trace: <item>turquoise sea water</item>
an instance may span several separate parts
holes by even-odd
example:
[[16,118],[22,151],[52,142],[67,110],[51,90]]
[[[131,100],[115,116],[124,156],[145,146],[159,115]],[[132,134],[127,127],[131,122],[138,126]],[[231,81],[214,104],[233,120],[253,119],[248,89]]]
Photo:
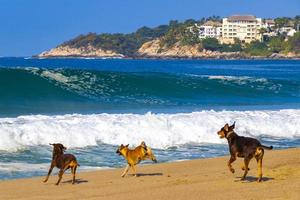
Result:
[[153,147],[159,161],[164,162],[178,160],[217,156],[227,154],[227,144],[216,136],[216,132],[224,123],[237,121],[237,132],[243,135],[257,137],[265,143],[280,148],[300,146],[300,76],[300,61],[241,60],[237,61],[207,60],[141,60],[95,59],[46,59],[0,58],[0,178],[5,179],[41,175],[45,174],[51,158],[51,149],[46,145],[50,142],[61,142],[70,147],[69,151],[77,155],[83,169],[94,169],[124,166],[124,160],[114,153],[120,143],[129,143],[133,146],[138,144],[143,140]]

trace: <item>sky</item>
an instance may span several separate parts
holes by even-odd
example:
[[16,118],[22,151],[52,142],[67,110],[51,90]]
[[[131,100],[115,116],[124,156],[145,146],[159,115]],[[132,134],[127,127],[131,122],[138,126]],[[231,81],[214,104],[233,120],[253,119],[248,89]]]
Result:
[[300,0],[0,0],[0,56],[29,56],[37,54],[55,47],[65,41],[71,39],[80,34],[84,34],[89,32],[104,33],[114,33],[118,32],[125,33],[133,32],[140,27],[145,26],[154,27],[163,24],[167,24],[171,20],[177,20],[181,21],[192,18],[197,19],[214,15],[224,17],[235,14],[252,14],[264,18],[271,18],[283,16],[293,17],[300,14]]

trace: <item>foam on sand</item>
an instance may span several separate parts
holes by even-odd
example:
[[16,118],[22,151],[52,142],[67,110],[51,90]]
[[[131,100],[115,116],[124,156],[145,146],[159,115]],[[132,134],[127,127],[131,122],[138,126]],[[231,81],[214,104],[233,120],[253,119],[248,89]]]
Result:
[[[43,173],[47,172],[50,166],[50,162],[48,163],[42,163],[36,164],[20,162],[6,162],[4,163],[0,162],[0,173],[19,173],[26,172]],[[80,166],[79,171],[88,171],[101,170],[110,169],[109,167],[105,167],[89,166]],[[58,169],[56,167],[54,171],[58,171]]]

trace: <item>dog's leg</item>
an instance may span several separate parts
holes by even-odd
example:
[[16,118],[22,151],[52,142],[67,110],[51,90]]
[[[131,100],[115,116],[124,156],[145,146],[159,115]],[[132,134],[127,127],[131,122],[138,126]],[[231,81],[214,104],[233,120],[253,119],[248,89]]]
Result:
[[[242,164],[241,168],[244,172],[245,168],[244,164]],[[248,168],[248,172],[250,170],[249,166]]]
[[264,149],[260,148],[256,150],[255,157],[257,161],[258,167],[258,177],[257,181],[260,182],[261,182],[262,178],[262,162],[264,154]]
[[47,182],[52,171],[54,167],[54,166],[51,162],[51,165],[49,169],[48,173],[44,181],[42,182]]
[[77,166],[76,165],[71,168],[73,177],[72,184],[75,184],[75,179]]
[[135,165],[130,166],[132,167],[134,174],[135,177],[137,177],[137,175]]
[[245,157],[244,160],[244,168],[245,166],[244,174],[241,179],[241,180],[245,180],[246,176],[248,172],[248,167],[250,160],[249,158]]
[[60,185],[59,184],[62,178],[63,172],[64,174],[64,169],[60,169],[59,174],[58,173],[59,178],[56,184],[56,185]]
[[261,158],[257,161],[258,165],[258,177],[257,182],[261,182],[262,178],[262,160],[264,159]]
[[228,166],[230,171],[233,173],[235,172],[235,171],[232,166],[231,164],[236,160],[236,157],[235,156],[231,156],[228,162]]
[[130,167],[130,165],[128,164],[125,169],[122,175],[120,176],[123,177],[127,174],[127,173]]
[[59,185],[60,182],[64,173],[68,168],[70,166],[65,166],[65,167],[60,169],[59,174],[58,173],[59,178],[56,184],[57,185]]

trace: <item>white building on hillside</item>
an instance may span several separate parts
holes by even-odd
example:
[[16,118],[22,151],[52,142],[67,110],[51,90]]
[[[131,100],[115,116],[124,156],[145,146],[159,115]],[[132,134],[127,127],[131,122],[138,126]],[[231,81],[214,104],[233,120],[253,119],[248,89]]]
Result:
[[227,18],[223,18],[222,29],[222,37],[221,42],[226,43],[234,43],[234,39],[238,39],[244,43],[249,43],[252,41],[258,40],[261,41],[262,39],[262,33],[261,35],[260,30],[262,27],[262,19],[260,18],[256,18],[255,16],[251,15],[234,15]]
[[222,24],[220,22],[208,21],[207,22],[200,26],[199,31],[199,37],[200,39],[209,38],[217,38],[217,39],[221,37],[222,35]]
[[272,19],[265,19],[263,22],[262,27],[266,29],[274,29],[275,27],[275,21]]
[[292,37],[294,36],[297,31],[295,29],[291,29],[288,33],[287,31],[287,36]]
[[264,21],[263,19],[262,28],[265,29],[263,33],[262,33],[264,38],[265,38],[268,37],[266,38],[274,37],[278,35],[278,32],[276,30],[276,25],[274,20],[272,19],[265,19]]
[[290,37],[294,36],[294,35],[297,31],[292,27],[286,26],[288,27],[283,27],[279,28],[278,32],[281,34],[285,34]]

